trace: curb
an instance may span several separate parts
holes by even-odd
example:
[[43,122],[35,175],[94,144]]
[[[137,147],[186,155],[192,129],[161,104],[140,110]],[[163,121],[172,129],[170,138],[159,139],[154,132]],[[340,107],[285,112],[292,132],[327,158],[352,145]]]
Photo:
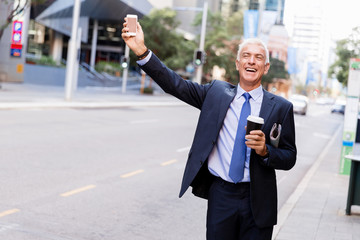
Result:
[[63,101],[65,102],[18,102],[4,103],[0,103],[0,110],[23,109],[32,109],[36,108],[47,109],[70,108],[113,108],[136,107],[145,107],[168,106],[183,106],[187,104],[180,102],[69,102]]

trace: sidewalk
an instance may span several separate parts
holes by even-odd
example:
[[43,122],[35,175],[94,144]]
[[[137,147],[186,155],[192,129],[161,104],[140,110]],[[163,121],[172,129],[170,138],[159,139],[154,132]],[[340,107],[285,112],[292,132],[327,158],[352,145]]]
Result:
[[345,215],[349,181],[349,176],[339,175],[339,163],[341,148],[340,144],[342,137],[342,127],[340,127],[334,135],[328,145],[308,172],[293,194],[286,203],[288,206],[283,207],[279,213],[279,225],[274,230],[274,239],[279,240],[360,240],[360,218],[358,206],[352,206],[356,213],[349,216]]
[[[24,83],[0,83],[0,109],[39,108],[84,108],[115,107],[142,106],[163,106],[184,105],[184,103],[165,93],[153,81],[152,85],[155,91],[153,95],[140,94],[140,81],[128,80],[126,90],[126,94],[122,93],[122,82],[118,81],[103,83],[93,79],[84,71],[79,71],[77,88],[73,93],[70,101],[65,101],[65,82],[66,68],[24,64]],[[147,77],[145,87],[150,83]]]
[[9,109],[34,108],[92,108],[142,106],[166,106],[185,105],[185,103],[161,91],[155,91],[155,93],[151,95],[145,94],[140,94],[138,89],[134,90],[129,90],[123,95],[121,87],[107,87],[91,86],[78,88],[73,94],[70,101],[65,101],[65,91],[64,87],[58,86],[27,84],[1,83],[0,96],[0,110]]

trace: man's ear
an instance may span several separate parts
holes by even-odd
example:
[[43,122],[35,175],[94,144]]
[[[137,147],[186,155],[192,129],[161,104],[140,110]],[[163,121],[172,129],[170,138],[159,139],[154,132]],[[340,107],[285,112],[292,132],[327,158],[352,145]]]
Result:
[[270,63],[266,63],[268,64],[265,64],[265,69],[264,74],[265,76],[268,72],[270,67]]
[[240,64],[238,60],[235,61],[236,68],[237,72],[239,69],[238,65]]

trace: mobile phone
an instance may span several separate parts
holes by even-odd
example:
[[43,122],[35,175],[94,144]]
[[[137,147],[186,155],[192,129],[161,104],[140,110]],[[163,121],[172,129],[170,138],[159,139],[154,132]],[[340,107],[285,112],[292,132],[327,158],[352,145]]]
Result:
[[127,14],[127,19],[129,31],[128,34],[131,36],[135,36],[137,32],[137,19],[138,19],[137,15],[129,14]]

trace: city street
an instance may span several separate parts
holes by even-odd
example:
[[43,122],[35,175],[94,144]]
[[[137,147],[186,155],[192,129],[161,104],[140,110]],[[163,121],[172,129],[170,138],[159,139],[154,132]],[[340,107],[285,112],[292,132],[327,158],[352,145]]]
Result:
[[[96,240],[100,239],[113,240],[125,239],[138,240],[160,239],[169,240],[205,240],[206,201],[195,197],[188,191],[182,199],[178,198],[183,171],[196,126],[199,110],[188,106],[175,106],[173,107],[143,107],[84,109],[46,109],[0,110],[0,162],[1,166],[0,229],[0,239],[9,240]],[[295,115],[296,133],[298,152],[297,164],[291,171],[278,171],[277,178],[278,182],[279,210],[281,208],[338,129],[342,127],[343,115],[330,114],[330,106],[311,104],[307,116]]]

